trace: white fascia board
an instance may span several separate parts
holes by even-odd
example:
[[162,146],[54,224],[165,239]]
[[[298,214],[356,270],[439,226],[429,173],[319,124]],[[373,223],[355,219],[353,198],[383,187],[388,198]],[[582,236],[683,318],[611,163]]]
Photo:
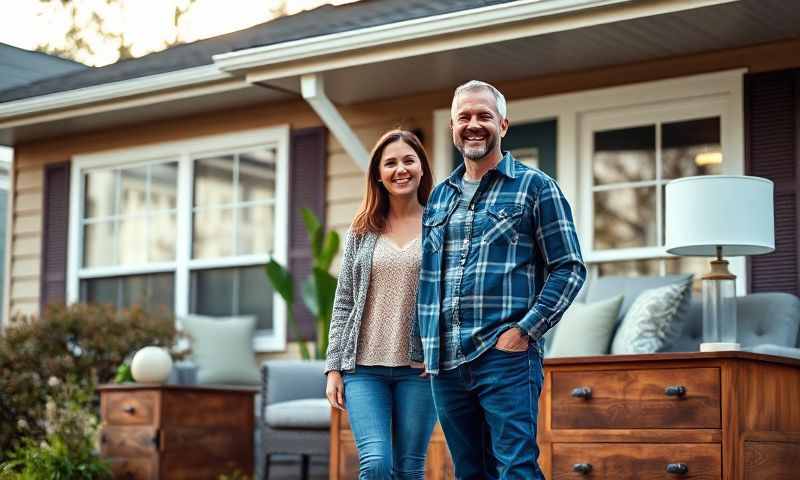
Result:
[[348,154],[363,171],[367,171],[369,164],[370,156],[360,140],[350,126],[342,116],[336,107],[325,94],[324,85],[324,79],[320,73],[301,76],[301,85],[303,97],[338,140]]
[[[231,74],[220,71],[216,65],[211,64],[200,67],[196,67],[160,74],[131,79],[45,95],[3,103],[0,103],[0,118],[26,115],[39,112],[80,106],[91,103],[102,102],[142,94],[222,80],[232,78]],[[243,81],[243,87],[248,85]]]
[[[533,19],[583,11],[593,8],[629,3],[643,4],[632,0],[520,0],[512,2],[382,25],[286,42],[217,55],[213,57],[215,64],[223,71],[233,71],[272,65],[315,57],[335,54],[417,39],[444,35]],[[733,2],[740,0],[681,0],[669,2],[656,12],[661,13]]]

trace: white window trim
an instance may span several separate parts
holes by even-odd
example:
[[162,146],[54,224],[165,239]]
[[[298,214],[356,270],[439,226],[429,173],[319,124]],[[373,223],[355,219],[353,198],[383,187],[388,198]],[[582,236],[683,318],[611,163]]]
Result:
[[[748,69],[735,69],[724,71],[541,97],[517,100],[508,102],[508,114],[511,125],[555,118],[558,123],[556,164],[559,184],[574,209],[576,224],[587,263],[594,263],[604,261],[646,259],[658,257],[670,258],[663,248],[653,247],[594,253],[589,249],[593,225],[591,221],[591,177],[585,173],[590,166],[590,159],[586,158],[584,124],[605,116],[605,120],[611,122],[614,117],[628,118],[637,112],[651,112],[660,109],[670,110],[687,102],[717,103],[721,118],[721,128],[725,173],[739,175],[744,173],[744,138],[743,77]],[[450,126],[450,107],[433,111],[434,127],[433,166],[437,181],[443,180],[449,173],[452,144]],[[745,257],[731,258],[731,271],[738,276],[737,294],[744,295],[748,290]]]
[[[288,260],[289,202],[288,170],[289,166],[289,126],[250,130],[234,133],[199,137],[191,139],[73,156],[71,161],[69,229],[69,250],[67,270],[67,302],[74,303],[79,301],[79,278],[125,275],[147,272],[175,271],[175,318],[189,314],[189,274],[191,269],[262,265],[270,259],[269,255],[245,255],[220,259],[191,259],[191,229],[193,165],[191,158],[223,151],[238,150],[269,145],[276,147],[275,233],[273,259],[286,266]],[[80,227],[82,216],[83,173],[91,169],[145,164],[161,161],[165,159],[178,160],[177,236],[175,262],[166,262],[136,267],[111,267],[86,271],[82,269],[82,232]],[[275,292],[273,302],[273,329],[270,335],[262,333],[254,336],[253,349],[262,352],[286,350],[286,304]],[[281,204],[287,208],[278,208]]]

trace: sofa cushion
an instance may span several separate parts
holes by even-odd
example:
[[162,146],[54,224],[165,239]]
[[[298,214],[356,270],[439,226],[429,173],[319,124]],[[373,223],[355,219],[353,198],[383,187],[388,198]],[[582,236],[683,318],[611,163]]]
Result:
[[192,359],[197,366],[197,384],[237,384],[260,385],[261,381],[252,344],[255,327],[255,317],[207,317],[196,315],[189,315],[178,319],[190,337]]
[[616,333],[612,343],[611,354],[650,353],[657,352],[672,344],[682,331],[681,315],[688,306],[689,299],[691,294],[689,278],[687,281],[652,289],[646,290],[639,295],[626,314]]
[[640,277],[608,276],[591,279],[585,295],[585,302],[590,303],[611,298],[622,293],[624,298],[619,315],[619,321],[625,316],[633,303],[643,291],[674,284],[683,284],[691,280],[692,274],[684,275],[650,276]]
[[551,345],[548,350],[548,355],[553,357],[566,356],[602,355],[607,354],[623,298],[621,294],[610,299],[588,304],[574,303],[570,306],[556,326]]
[[265,416],[267,425],[274,429],[314,429],[327,430],[330,425],[330,419],[331,407],[326,398],[313,398],[311,399],[301,399],[275,403],[267,406]]

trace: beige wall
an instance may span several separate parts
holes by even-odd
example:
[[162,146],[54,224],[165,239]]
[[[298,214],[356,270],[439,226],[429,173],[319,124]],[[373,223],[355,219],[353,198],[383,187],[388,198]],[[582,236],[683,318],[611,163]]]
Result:
[[[135,137],[127,130],[106,131],[17,145],[14,167],[14,188],[12,198],[12,235],[10,247],[10,312],[15,313],[34,314],[38,312],[39,297],[43,170],[45,165],[66,160],[76,154],[147,144],[288,123],[293,129],[321,125],[320,121],[303,101],[294,101],[276,105],[264,105],[166,121],[135,127]],[[800,60],[794,52],[800,51],[800,41],[788,41],[753,47],[674,58],[505,82],[497,83],[510,100],[672,77],[745,66],[754,72],[799,66]],[[451,90],[445,90],[426,94],[340,108],[343,115],[369,150],[382,132],[393,127],[421,128],[429,154],[432,147],[432,111],[449,105]],[[364,187],[363,173],[353,162],[334,138],[330,136],[327,172],[327,224],[343,233],[349,225],[359,203]]]

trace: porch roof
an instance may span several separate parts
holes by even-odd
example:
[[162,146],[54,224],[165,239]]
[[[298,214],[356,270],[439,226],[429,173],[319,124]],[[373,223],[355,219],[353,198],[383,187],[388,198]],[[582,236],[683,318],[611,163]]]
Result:
[[443,1],[364,0],[358,3],[317,9],[230,34],[182,46],[148,56],[0,93],[0,144],[12,145],[25,141],[240,106],[301,98],[300,78],[307,74],[324,74],[327,96],[336,103],[347,104],[446,89],[473,78],[496,82],[758,44],[800,36],[800,11],[782,0],[535,0],[499,1],[457,0]]

